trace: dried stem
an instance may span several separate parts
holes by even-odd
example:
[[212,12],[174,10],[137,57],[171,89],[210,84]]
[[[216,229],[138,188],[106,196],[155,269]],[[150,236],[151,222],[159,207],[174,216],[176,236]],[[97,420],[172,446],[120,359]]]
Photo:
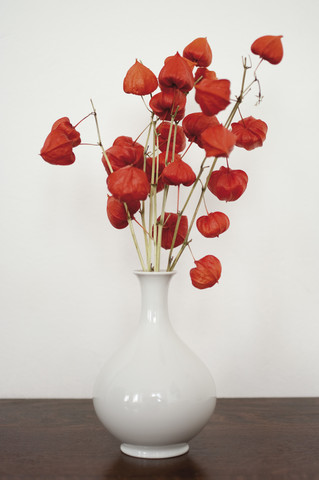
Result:
[[[123,203],[124,205],[130,230],[135,247],[141,264],[141,266],[144,271],[146,270],[144,262],[138,243],[135,233],[133,225],[131,216],[126,203]],[[91,98],[91,103],[97,131],[98,139],[98,144],[101,148],[109,169],[112,174],[113,170],[113,169],[109,160],[105,152],[105,150],[102,143],[100,131],[98,122],[97,115],[92,99]]]
[[169,254],[167,267],[167,271],[170,271],[173,260],[172,254],[178,231],[181,219],[182,216],[188,204],[197,185],[200,180],[202,173],[203,173],[206,160],[206,156],[202,161],[199,172],[196,179],[184,204],[182,208],[178,213],[178,216],[175,228],[171,246]]
[[[169,187],[170,186],[166,185],[164,187],[161,212],[160,219],[157,225],[157,241],[156,248],[155,261],[157,272],[160,268],[160,255],[161,251],[162,233],[164,222],[164,218],[167,199],[168,195]],[[171,120],[167,143],[165,159],[165,166],[167,163],[169,153],[169,149],[174,122],[174,117],[172,117]],[[177,127],[174,133],[176,136]]]
[[98,145],[101,147],[103,154],[104,157],[108,167],[111,173],[113,172],[113,169],[111,164],[107,156],[104,148],[102,143],[100,131],[97,117],[97,113],[93,103],[92,99],[90,99],[91,105],[92,105],[93,113],[95,121],[98,138]]
[[[147,228],[146,230],[145,211],[145,201],[142,201],[142,205],[140,210],[141,220],[143,227],[144,236],[145,248],[146,255],[148,255],[148,246],[149,238],[147,234],[146,236]],[[145,173],[146,171],[146,161],[147,157],[146,152],[147,152],[150,135],[151,131],[153,127],[153,114],[149,125],[148,126],[148,132],[144,148],[144,158],[143,169]],[[142,133],[146,130],[145,128]],[[148,263],[148,259],[147,257],[147,261]]]
[[[205,183],[202,187],[201,193],[190,223],[188,229],[188,231],[183,243],[174,260],[173,261],[172,254],[173,247],[176,238],[178,229],[180,222],[181,216],[186,206],[186,204],[180,213],[176,225],[168,262],[167,271],[172,271],[175,267],[187,245],[189,244],[189,237],[197,215],[199,208],[204,197],[205,192],[208,186],[209,181],[215,167],[217,161],[217,157],[215,157],[212,164],[206,179]],[[243,96],[245,89],[245,82],[247,70],[252,67],[248,65],[246,57],[243,61],[243,67],[244,69],[242,78],[241,89],[240,93],[232,110],[228,118],[225,123],[225,128],[229,128],[234,117],[239,107],[243,100]],[[190,193],[186,203],[187,204],[190,198],[193,193],[195,187],[199,180],[199,175],[193,185],[193,188]],[[203,162],[201,167],[203,170]]]

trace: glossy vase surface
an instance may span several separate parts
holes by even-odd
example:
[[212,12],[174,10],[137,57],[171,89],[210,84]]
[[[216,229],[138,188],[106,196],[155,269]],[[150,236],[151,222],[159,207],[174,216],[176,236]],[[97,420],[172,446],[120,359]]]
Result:
[[166,458],[181,455],[187,452],[189,448],[188,441],[196,435],[206,424],[214,409],[216,401],[215,385],[209,370],[197,356],[182,342],[172,327],[168,313],[168,287],[174,272],[135,272],[140,282],[142,298],[140,322],[134,335],[107,363],[98,376],[94,390],[94,407],[98,417],[110,433],[120,440],[122,452],[132,456],[146,458]]

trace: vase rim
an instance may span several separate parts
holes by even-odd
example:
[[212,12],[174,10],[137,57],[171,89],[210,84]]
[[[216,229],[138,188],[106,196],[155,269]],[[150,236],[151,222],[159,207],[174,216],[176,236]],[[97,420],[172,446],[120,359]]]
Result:
[[170,276],[176,274],[176,271],[167,271],[163,270],[159,271],[147,271],[139,270],[135,270],[132,272],[136,275],[147,276],[151,275],[166,276]]

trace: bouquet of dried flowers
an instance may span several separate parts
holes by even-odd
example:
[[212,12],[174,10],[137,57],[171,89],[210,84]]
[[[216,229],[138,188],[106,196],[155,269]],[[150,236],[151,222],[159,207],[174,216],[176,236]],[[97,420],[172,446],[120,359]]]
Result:
[[[191,234],[194,224],[202,235],[208,238],[216,238],[228,229],[230,222],[226,214],[219,211],[209,211],[204,200],[207,190],[222,201],[237,201],[247,188],[248,176],[243,170],[230,168],[229,157],[234,147],[244,148],[249,151],[262,146],[265,140],[268,128],[265,122],[250,116],[243,118],[239,107],[254,84],[258,86],[258,94],[261,99],[257,70],[263,60],[277,65],[283,58],[282,36],[267,35],[259,38],[251,46],[251,51],[261,58],[250,80],[246,79],[248,70],[253,68],[249,59],[244,58],[240,93],[232,101],[230,90],[230,81],[219,77],[214,71],[208,69],[212,61],[212,50],[206,38],[197,38],[184,48],[182,56],[178,53],[165,59],[164,64],[157,76],[139,60],[128,70],[123,83],[124,93],[141,96],[150,116],[146,127],[138,137],[120,136],[115,139],[112,146],[105,149],[102,142],[96,111],[92,101],[92,111],[74,127],[66,116],[54,123],[40,154],[45,161],[55,165],[70,165],[75,161],[74,148],[81,144],[80,134],[76,129],[83,120],[91,116],[95,119],[98,140],[97,144],[102,148],[102,161],[107,174],[107,216],[112,226],[117,229],[129,227],[142,269],[146,271],[161,271],[162,250],[168,251],[166,270],[173,271],[187,246],[191,252],[196,266],[189,271],[193,286],[200,289],[211,287],[219,280],[221,273],[221,262],[211,253],[196,261],[190,248]],[[203,151],[203,159],[195,173],[187,161],[187,154],[194,143]],[[199,110],[185,116],[187,100],[192,90]],[[168,195],[172,193],[176,199],[176,211],[167,211]],[[220,123],[217,115],[232,104],[226,123]],[[142,229],[143,253],[135,231],[136,227]],[[194,212],[187,212],[190,200],[196,197]],[[182,204],[180,200],[180,190],[184,186],[188,191]],[[198,217],[199,206],[203,203],[207,214]],[[215,169],[219,158],[225,158],[225,164]],[[236,113],[241,118],[234,123]],[[142,145],[140,139],[143,134],[145,139]]]

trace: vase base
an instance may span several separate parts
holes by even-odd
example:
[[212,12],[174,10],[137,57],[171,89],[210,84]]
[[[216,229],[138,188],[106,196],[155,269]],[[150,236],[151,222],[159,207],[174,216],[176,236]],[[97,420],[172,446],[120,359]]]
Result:
[[135,445],[131,444],[123,443],[120,448],[123,453],[127,455],[140,458],[151,459],[157,459],[170,458],[178,456],[185,454],[189,451],[189,445],[186,443],[182,443],[163,446],[151,446]]

